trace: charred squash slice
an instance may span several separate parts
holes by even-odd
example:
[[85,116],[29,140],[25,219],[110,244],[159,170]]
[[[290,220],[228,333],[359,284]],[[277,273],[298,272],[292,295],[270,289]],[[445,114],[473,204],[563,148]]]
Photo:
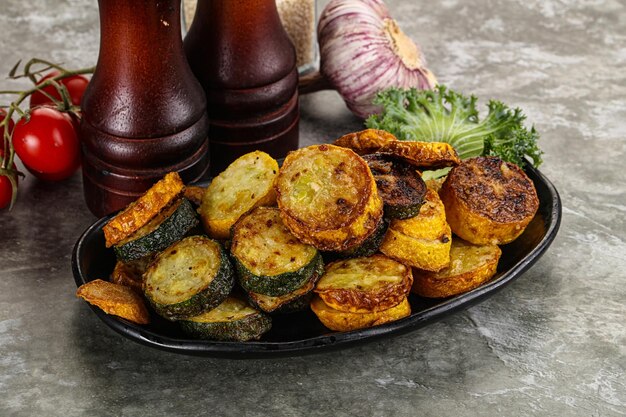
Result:
[[445,206],[447,219],[454,233],[467,241],[477,244],[505,244],[514,240],[522,233],[533,218],[539,207],[539,202],[533,182],[528,177],[517,165],[505,162],[496,157],[479,157],[466,160],[459,166],[454,168],[449,174],[441,189],[440,194]]
[[371,327],[395,321],[408,316],[411,314],[411,308],[407,298],[403,298],[397,305],[386,310],[373,312],[361,313],[354,313],[337,310],[329,306],[319,297],[314,297],[310,306],[313,311],[324,326],[335,331],[349,331]]
[[383,201],[385,217],[393,219],[405,219],[413,217],[418,214],[423,203],[427,187],[415,167],[408,163],[391,155],[381,154],[371,154],[362,156],[367,163],[375,179],[378,191]]
[[284,223],[299,240],[326,251],[344,251],[357,247],[374,232],[383,214],[383,204],[378,194],[375,181],[366,162],[351,150],[331,145],[315,145],[289,153],[279,173],[276,185],[278,206]]
[[410,268],[383,255],[378,254],[369,257],[355,258],[334,262],[328,265],[316,287],[315,291],[326,304],[334,309],[347,312],[358,313],[374,312],[388,309],[400,303],[409,293],[413,280]]
[[257,340],[271,328],[271,318],[253,308],[244,301],[233,297],[229,297],[216,307],[216,308],[193,317],[180,321],[181,329],[187,334],[195,338],[213,340],[246,342],[244,341]]
[[214,178],[204,193],[199,211],[204,228],[209,236],[216,239],[228,239],[230,234],[230,228],[243,214],[255,207],[262,206],[269,206],[275,203],[276,195],[274,189],[274,184],[278,169],[278,162],[262,151],[255,151],[242,156],[229,165],[224,171]]
[[196,212],[190,202],[184,198],[180,198],[162,211],[149,222],[129,237],[123,240],[113,247],[117,258],[122,261],[127,262],[155,255],[177,241],[181,239],[191,230],[199,224]]
[[174,320],[192,317],[216,307],[228,296],[234,286],[234,277],[233,270],[227,255],[219,243],[204,236],[190,236],[174,244],[158,255],[145,272],[144,294],[157,313],[169,320]]
[[247,291],[274,297],[285,295],[296,290],[306,283],[315,272],[323,271],[323,264],[321,256],[315,247],[301,242],[295,237],[283,223],[278,208],[258,207],[243,217],[234,225],[230,250],[235,263],[239,283]]

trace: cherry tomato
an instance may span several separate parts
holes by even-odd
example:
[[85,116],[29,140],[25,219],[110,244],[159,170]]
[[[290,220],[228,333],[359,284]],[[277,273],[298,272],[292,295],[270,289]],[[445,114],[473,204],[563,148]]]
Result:
[[51,107],[42,106],[32,109],[30,113],[30,120],[20,119],[16,124],[13,132],[12,141],[15,151],[25,166],[32,174],[41,179],[51,181],[61,180],[69,177],[75,172],[80,163],[80,148],[78,136],[70,116]]
[[[6,110],[2,108],[0,108],[0,122],[1,122],[6,118],[7,114]],[[15,124],[14,124],[13,120],[10,120],[9,123],[9,132],[13,130]],[[0,140],[3,133],[3,132],[0,131]],[[1,152],[1,148],[0,150]]]
[[[11,184],[9,180],[6,176],[0,174],[0,209],[6,208],[10,204],[12,195],[12,189]],[[3,145],[2,136],[4,132],[0,129],[0,159],[4,159]],[[7,114],[4,109],[0,108],[0,123],[5,119]],[[14,123],[11,119],[9,122],[9,132],[13,130],[14,126]],[[13,163],[11,168],[16,169],[15,163]],[[17,176],[16,179],[17,182]]]
[[[75,75],[59,80],[58,83],[63,85],[67,88],[72,104],[78,106],[80,105],[83,94],[89,82],[87,78],[81,75]],[[53,101],[42,93],[38,91],[30,95],[30,107],[33,108],[42,105],[54,105]],[[61,96],[53,84],[41,89],[56,99],[60,101],[62,100]],[[60,72],[55,70],[49,73],[40,80],[38,84],[40,84],[45,81],[60,74]]]
[[[3,209],[9,206],[12,198],[12,187],[10,182],[8,178],[4,175],[0,175],[0,209]],[[1,147],[0,150],[0,158],[4,158],[4,153]],[[14,162],[11,167],[15,170],[17,168]],[[17,175],[16,180],[17,182]]]

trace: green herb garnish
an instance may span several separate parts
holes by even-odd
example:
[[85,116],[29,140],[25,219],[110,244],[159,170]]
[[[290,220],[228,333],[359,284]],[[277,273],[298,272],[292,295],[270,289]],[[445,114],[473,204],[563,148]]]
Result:
[[523,167],[529,157],[534,167],[540,166],[542,151],[538,148],[537,141],[539,136],[534,128],[526,129],[523,124],[526,117],[519,108],[512,109],[500,101],[490,100],[487,105],[488,109],[487,115],[481,119],[477,109],[477,98],[473,96],[468,97],[440,85],[433,90],[418,90],[414,88],[406,90],[392,88],[379,93],[373,103],[383,107],[381,114],[371,115],[366,121],[366,127],[389,131],[401,140],[436,142],[447,142],[455,148],[461,159],[484,155],[496,156]]

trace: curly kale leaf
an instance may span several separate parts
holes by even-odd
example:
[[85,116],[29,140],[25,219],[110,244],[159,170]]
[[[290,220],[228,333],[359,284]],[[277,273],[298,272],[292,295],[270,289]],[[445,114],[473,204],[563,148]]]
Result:
[[390,131],[401,140],[407,140],[447,142],[453,146],[462,159],[483,155],[495,155],[507,161],[523,166],[525,162],[525,156],[530,157],[534,166],[541,164],[541,152],[537,145],[538,135],[534,128],[527,130],[523,125],[525,117],[519,108],[511,109],[501,102],[492,99],[488,104],[488,113],[481,121],[477,108],[477,99],[474,95],[467,97],[440,84],[433,90],[418,90],[414,88],[406,90],[392,88],[379,93],[374,102],[384,108],[380,114],[371,115],[366,121],[366,127]]

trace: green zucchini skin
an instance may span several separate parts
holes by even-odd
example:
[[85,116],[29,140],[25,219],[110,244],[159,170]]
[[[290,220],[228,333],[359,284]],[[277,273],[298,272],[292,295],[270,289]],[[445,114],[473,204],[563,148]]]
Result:
[[259,339],[261,335],[270,330],[272,322],[270,317],[249,305],[246,301],[238,297],[230,296],[216,308],[193,317],[180,321],[182,331],[195,338],[214,340],[231,341],[245,341]]
[[202,323],[184,320],[179,322],[182,331],[190,336],[198,339],[245,342],[252,340],[257,340],[265,333],[271,329],[272,322],[270,317],[263,313],[259,312],[256,314],[250,315],[240,320],[232,322],[224,322]]
[[118,260],[127,262],[151,256],[165,249],[175,242],[183,238],[189,231],[198,226],[199,222],[197,214],[189,200],[183,198],[179,206],[170,216],[163,220],[159,226],[151,232],[139,238],[114,246],[114,251]]
[[324,270],[324,265],[321,254],[317,252],[311,261],[306,265],[295,271],[272,276],[255,275],[251,272],[234,256],[238,282],[245,291],[275,297],[285,295],[296,290],[306,283],[315,273],[322,274]]
[[414,217],[418,215],[423,204],[423,201],[414,205],[406,206],[392,206],[388,205],[384,207],[384,214],[385,218],[390,219],[408,219]]
[[144,291],[146,297],[156,313],[170,321],[180,320],[196,316],[206,311],[213,309],[223,302],[231,292],[234,286],[235,281],[233,268],[228,255],[219,242],[215,241],[219,245],[220,251],[220,266],[215,276],[206,288],[184,301],[174,304],[162,304],[154,301],[148,292]]
[[389,221],[384,218],[382,218],[373,233],[360,245],[350,250],[341,252],[334,252],[330,257],[338,258],[361,257],[368,257],[378,252],[383,241],[389,225]]
[[260,310],[270,314],[277,313],[288,313],[297,311],[308,310],[315,286],[320,277],[320,273],[316,272],[299,288],[292,292],[278,297],[272,297],[252,292],[248,292],[248,299],[251,305]]

